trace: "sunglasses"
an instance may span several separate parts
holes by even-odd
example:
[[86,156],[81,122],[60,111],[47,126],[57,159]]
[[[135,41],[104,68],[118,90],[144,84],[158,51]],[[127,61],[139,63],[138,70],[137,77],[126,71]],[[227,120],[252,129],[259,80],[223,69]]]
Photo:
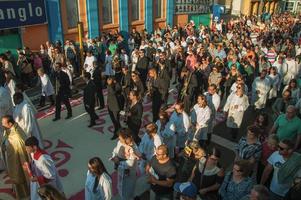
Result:
[[281,151],[287,150],[287,148],[284,148],[279,145],[278,144],[278,149]]
[[237,172],[241,172],[243,171],[239,169],[239,170],[235,168],[232,168]]

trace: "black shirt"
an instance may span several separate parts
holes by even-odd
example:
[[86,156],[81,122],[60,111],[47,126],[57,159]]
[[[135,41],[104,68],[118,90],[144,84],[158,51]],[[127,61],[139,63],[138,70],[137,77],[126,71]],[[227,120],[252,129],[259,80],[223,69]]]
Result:
[[[155,173],[159,178],[159,180],[163,180],[163,181],[167,180],[167,178],[171,179],[175,179],[176,177],[176,169],[174,164],[172,160],[170,160],[167,162],[163,164],[160,164],[155,156],[154,156],[151,161],[150,164],[153,169]],[[151,184],[151,189],[157,194],[168,194],[172,192],[173,192],[173,187],[166,187],[158,185]]]

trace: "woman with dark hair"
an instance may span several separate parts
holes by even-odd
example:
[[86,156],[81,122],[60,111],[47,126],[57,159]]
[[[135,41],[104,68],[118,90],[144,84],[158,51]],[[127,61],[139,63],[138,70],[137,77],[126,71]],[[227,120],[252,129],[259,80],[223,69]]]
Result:
[[56,189],[56,188],[49,184],[46,184],[42,186],[38,189],[38,193],[41,199],[44,200],[67,200],[67,198]]
[[130,91],[129,96],[129,98],[130,102],[128,106],[126,116],[127,114],[127,123],[128,127],[131,131],[136,144],[139,144],[141,140],[138,135],[142,123],[143,107],[143,106],[139,98],[139,93],[136,91]]
[[284,87],[284,88],[282,93],[283,95],[286,90],[290,90],[291,92],[291,96],[292,100],[296,103],[300,98],[300,90],[298,86],[297,81],[296,79],[292,79],[288,82],[290,83]]
[[254,127],[255,125],[258,129],[259,136],[259,140],[262,144],[264,142],[268,135],[267,136],[268,130],[268,123],[269,123],[268,119],[268,115],[266,113],[262,112],[256,117],[256,118],[254,122]]
[[212,200],[217,198],[217,193],[219,188],[223,181],[224,175],[224,169],[220,167],[218,163],[220,159],[221,155],[221,153],[218,149],[214,147],[209,154],[205,157],[200,158],[193,169],[192,172],[190,179],[197,187],[199,192],[202,199],[207,200]]
[[88,169],[86,181],[85,186],[85,199],[88,200],[110,200],[112,197],[112,182],[111,178],[107,172],[107,171],[102,161],[99,157],[94,157],[89,160],[88,165]]
[[253,186],[253,182],[251,178],[249,176],[250,172],[249,161],[245,160],[239,160],[234,162],[233,170],[226,175],[222,184],[219,190],[219,195],[221,200],[240,200],[245,196],[249,194]]
[[139,75],[139,72],[135,71],[134,70],[131,74],[131,81],[130,86],[131,90],[136,91],[138,92],[139,96],[139,98],[143,100],[144,92],[145,94],[145,89],[143,84]]
[[130,130],[123,128],[118,131],[119,140],[116,146],[113,151],[113,154],[111,159],[114,163],[118,174],[118,182],[117,186],[118,190],[118,193],[122,200],[129,200],[134,197],[134,193],[136,181],[136,177],[137,159],[143,156],[139,153],[138,148],[134,141],[133,137]]

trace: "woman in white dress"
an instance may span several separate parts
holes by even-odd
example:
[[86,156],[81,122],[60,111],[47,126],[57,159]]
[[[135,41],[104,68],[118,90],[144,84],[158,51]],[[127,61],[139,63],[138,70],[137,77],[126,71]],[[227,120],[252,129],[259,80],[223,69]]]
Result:
[[108,50],[106,51],[105,64],[105,75],[108,76],[113,76],[115,74],[113,69],[112,67],[112,63],[113,59],[111,54],[112,54],[110,50]]
[[138,150],[137,146],[134,141],[133,137],[129,129],[121,129],[119,132],[119,140],[116,147],[114,148],[112,157],[111,159],[114,163],[118,173],[118,182],[117,186],[119,195],[122,200],[128,200],[133,199],[136,182],[136,176],[137,160],[141,155]]
[[6,71],[5,74],[6,81],[5,86],[6,89],[8,90],[11,97],[12,102],[13,100],[13,96],[15,92],[16,83],[14,79],[13,80],[13,75],[10,73],[12,72]]
[[112,198],[112,181],[102,161],[99,157],[94,157],[94,158],[89,159],[87,176],[85,186],[85,200],[111,200]]
[[226,125],[227,125],[227,127],[231,129],[232,139],[236,139],[238,132],[239,129],[241,125],[244,113],[248,107],[249,105],[248,97],[244,94],[244,89],[243,84],[238,84],[237,86],[237,90],[236,92],[231,94],[227,99],[226,103],[224,107],[224,112],[228,113]]

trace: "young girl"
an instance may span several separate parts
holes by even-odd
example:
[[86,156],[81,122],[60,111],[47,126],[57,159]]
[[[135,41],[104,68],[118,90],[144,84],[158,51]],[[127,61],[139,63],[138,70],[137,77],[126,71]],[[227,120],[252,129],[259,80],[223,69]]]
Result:
[[134,193],[136,181],[136,173],[137,159],[141,156],[138,152],[138,149],[129,130],[127,129],[121,129],[119,132],[119,140],[116,147],[114,148],[112,157],[111,159],[114,163],[118,173],[118,182],[117,189],[118,187],[118,192],[122,200],[126,200],[131,199],[134,197]]

